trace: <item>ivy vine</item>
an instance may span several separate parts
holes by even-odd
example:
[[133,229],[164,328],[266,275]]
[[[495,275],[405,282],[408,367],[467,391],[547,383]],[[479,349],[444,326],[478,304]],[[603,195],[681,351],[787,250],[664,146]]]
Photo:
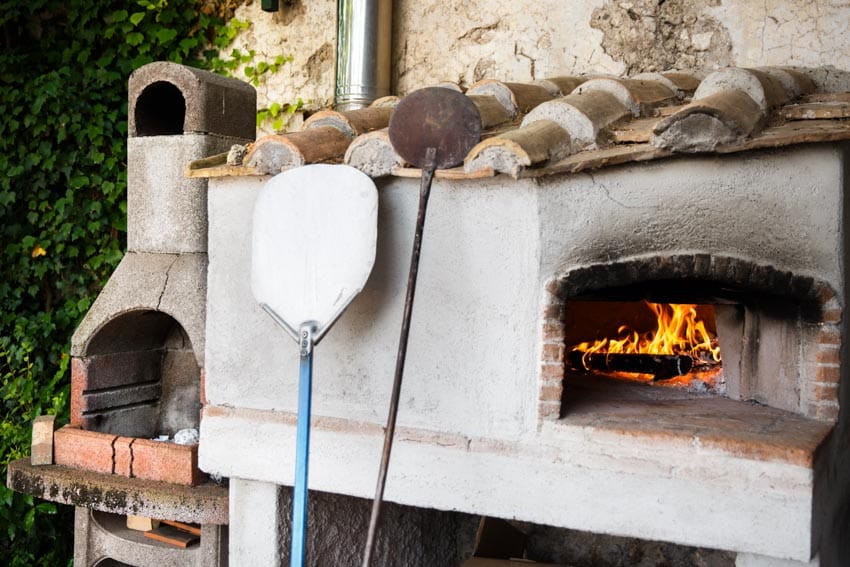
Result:
[[[34,0],[23,2],[0,1],[0,185],[0,413],[0,475],[5,478],[6,463],[29,453],[31,422],[38,414],[56,414],[60,422],[67,422],[69,394],[69,342],[72,332],[121,258],[126,245],[126,188],[127,78],[134,69],[156,60],[168,60],[230,74],[244,65],[247,81],[259,81],[292,60],[282,55],[270,61],[256,62],[254,52],[222,54],[247,24],[230,17],[238,0],[134,0],[130,1]],[[0,485],[0,554],[4,565],[66,565],[72,555],[72,510],[13,492]],[[281,106],[268,114],[273,117],[292,108]]]

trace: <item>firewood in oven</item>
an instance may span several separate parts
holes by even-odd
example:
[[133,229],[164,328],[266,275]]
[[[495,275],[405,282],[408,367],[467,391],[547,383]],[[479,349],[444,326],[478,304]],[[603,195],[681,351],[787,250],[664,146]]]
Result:
[[625,372],[647,374],[653,375],[653,381],[665,380],[689,373],[693,367],[693,358],[689,355],[626,354],[622,353],[594,353],[588,354],[580,350],[572,350],[568,356],[568,362],[573,369],[594,372]]

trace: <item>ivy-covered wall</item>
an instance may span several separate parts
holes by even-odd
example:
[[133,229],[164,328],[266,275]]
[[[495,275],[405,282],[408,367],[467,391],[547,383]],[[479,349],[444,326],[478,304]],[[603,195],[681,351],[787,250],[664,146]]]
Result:
[[[32,419],[41,414],[56,414],[60,423],[67,421],[69,390],[69,343],[72,332],[123,255],[126,244],[126,181],[127,79],[135,68],[155,60],[168,60],[203,67],[226,74],[254,60],[253,53],[233,53],[229,46],[236,34],[250,24],[230,19],[239,0],[135,0],[131,1],[39,0],[12,2],[0,0],[0,413],[0,476],[5,480],[6,463],[29,454]],[[72,552],[72,509],[34,500],[0,486],[0,565],[68,565]],[[247,78],[257,78],[285,62],[281,53]]]

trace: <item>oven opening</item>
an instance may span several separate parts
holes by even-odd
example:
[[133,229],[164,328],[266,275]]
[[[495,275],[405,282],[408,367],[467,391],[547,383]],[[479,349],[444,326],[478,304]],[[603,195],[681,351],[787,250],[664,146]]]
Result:
[[726,383],[723,372],[722,356],[713,305],[690,303],[658,303],[647,301],[587,301],[571,300],[566,303],[565,332],[565,370],[572,380],[621,381],[652,387],[680,389],[695,393],[726,394]]

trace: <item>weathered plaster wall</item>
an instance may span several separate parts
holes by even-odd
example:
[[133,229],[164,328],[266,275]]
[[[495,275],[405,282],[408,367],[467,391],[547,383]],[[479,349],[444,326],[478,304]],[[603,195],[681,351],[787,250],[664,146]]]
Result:
[[[609,73],[620,74],[672,69],[710,69],[730,65],[746,66],[769,65],[832,66],[846,71],[850,66],[850,0],[775,0],[766,3],[743,0],[540,0],[508,3],[504,0],[466,0],[462,2],[395,0],[394,9],[393,91],[403,94],[422,86],[446,80],[468,85],[484,77],[518,81],[581,73]],[[257,1],[237,9],[236,17],[252,21],[252,26],[238,38],[233,47],[257,50],[257,60],[272,59],[279,54],[294,56],[294,61],[258,88],[261,108],[271,101],[286,102],[301,97],[308,109],[329,106],[333,100],[336,23],[336,0],[289,0],[274,14],[262,12]]]
[[[266,108],[275,101],[280,104],[293,103],[301,97],[306,108],[313,109],[327,107],[332,104],[334,96],[335,53],[336,31],[336,0],[281,0],[278,13],[270,13],[262,11],[258,0],[243,5],[235,11],[235,18],[251,22],[250,27],[239,35],[229,49],[237,49],[244,53],[252,49],[256,51],[255,62],[272,61],[278,55],[293,56],[292,62],[285,65],[276,73],[267,73],[257,87],[258,108]],[[300,116],[295,116],[288,129],[297,129],[300,125]],[[245,79],[242,68],[235,75]]]

